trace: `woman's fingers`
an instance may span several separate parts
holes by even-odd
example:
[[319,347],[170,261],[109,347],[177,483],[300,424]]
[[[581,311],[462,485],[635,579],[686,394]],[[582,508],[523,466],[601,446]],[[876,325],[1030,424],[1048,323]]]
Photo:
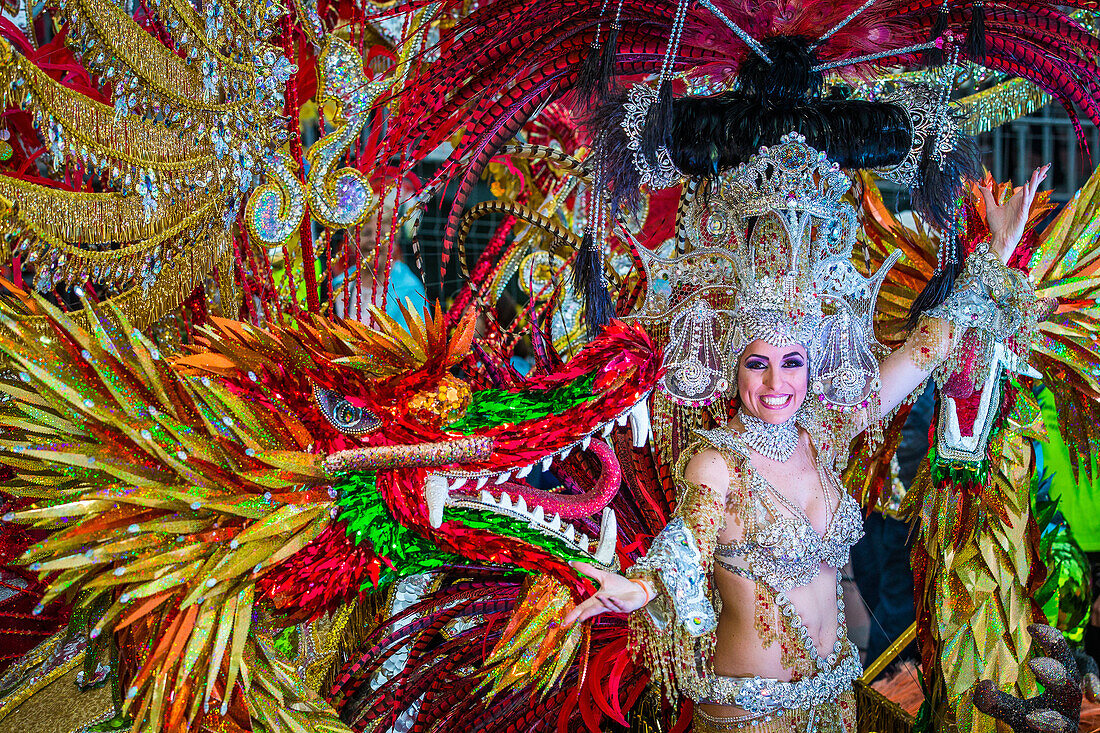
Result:
[[1029,181],[1029,192],[1032,199],[1037,193],[1039,187],[1045,179],[1052,164],[1047,164],[1035,169],[1031,178]]
[[981,193],[987,211],[999,205],[995,200],[992,191],[989,187],[982,185],[978,185],[979,192]]
[[595,596],[593,596],[578,604],[571,610],[567,613],[562,622],[562,626],[567,628],[579,620],[584,620],[590,616],[585,615],[592,607],[601,605]]
[[570,562],[571,567],[576,571],[602,585],[605,581],[607,574],[606,572],[586,562],[578,561]]
[[616,611],[617,609],[608,605],[610,599],[596,595],[587,599],[573,608],[565,617],[562,623],[563,627],[567,628],[577,622],[582,622],[592,617],[608,611]]

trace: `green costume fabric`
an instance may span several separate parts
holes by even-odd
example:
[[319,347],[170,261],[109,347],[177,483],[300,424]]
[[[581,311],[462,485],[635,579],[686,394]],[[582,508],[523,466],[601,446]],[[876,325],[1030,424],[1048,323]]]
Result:
[[1053,394],[1044,386],[1037,394],[1049,440],[1044,445],[1043,457],[1046,472],[1052,477],[1051,498],[1057,500],[1058,508],[1071,528],[1075,539],[1085,552],[1100,552],[1100,473],[1095,456],[1091,456],[1091,481],[1082,470],[1075,481],[1069,458],[1069,452],[1059,431]]

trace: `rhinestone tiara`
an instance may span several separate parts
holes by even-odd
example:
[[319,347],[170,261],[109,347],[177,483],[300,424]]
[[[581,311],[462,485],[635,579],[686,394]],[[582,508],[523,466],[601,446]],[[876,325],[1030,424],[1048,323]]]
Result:
[[720,178],[707,192],[695,196],[685,217],[683,253],[667,257],[642,249],[639,253],[648,276],[645,300],[632,317],[655,325],[667,323],[666,376],[661,386],[678,401],[694,404],[708,403],[735,381],[736,360],[745,345],[760,338],[774,344],[804,343],[809,353],[815,392],[825,400],[846,407],[864,403],[878,377],[871,317],[881,282],[901,253],[894,253],[871,279],[860,275],[851,261],[859,225],[854,207],[843,199],[852,182],[825,154],[807,145],[804,137],[794,131]]

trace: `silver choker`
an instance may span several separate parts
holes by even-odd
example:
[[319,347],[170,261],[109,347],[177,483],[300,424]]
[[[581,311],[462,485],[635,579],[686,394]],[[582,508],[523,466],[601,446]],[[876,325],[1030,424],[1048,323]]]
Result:
[[793,416],[782,424],[771,424],[740,410],[737,414],[745,430],[739,434],[742,439],[751,448],[759,454],[776,461],[785,462],[791,458],[798,444],[799,436],[796,420]]

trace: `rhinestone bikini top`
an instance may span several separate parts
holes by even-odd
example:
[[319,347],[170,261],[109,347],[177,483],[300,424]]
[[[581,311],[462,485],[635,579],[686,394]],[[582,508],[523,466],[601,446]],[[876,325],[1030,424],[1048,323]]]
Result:
[[[828,505],[832,504],[832,494],[840,495],[839,502],[828,521],[823,535],[819,534],[799,507],[784,497],[754,470],[749,469],[749,487],[755,511],[747,516],[744,538],[739,542],[715,545],[715,561],[733,572],[753,580],[759,580],[777,593],[784,593],[793,588],[808,584],[819,574],[821,563],[838,569],[847,564],[851,547],[863,536],[862,515],[858,504],[844,491],[835,475],[824,464],[828,462],[821,459],[817,461],[819,474]],[[732,452],[748,461],[748,449],[736,432],[722,428],[695,432],[724,453]]]

